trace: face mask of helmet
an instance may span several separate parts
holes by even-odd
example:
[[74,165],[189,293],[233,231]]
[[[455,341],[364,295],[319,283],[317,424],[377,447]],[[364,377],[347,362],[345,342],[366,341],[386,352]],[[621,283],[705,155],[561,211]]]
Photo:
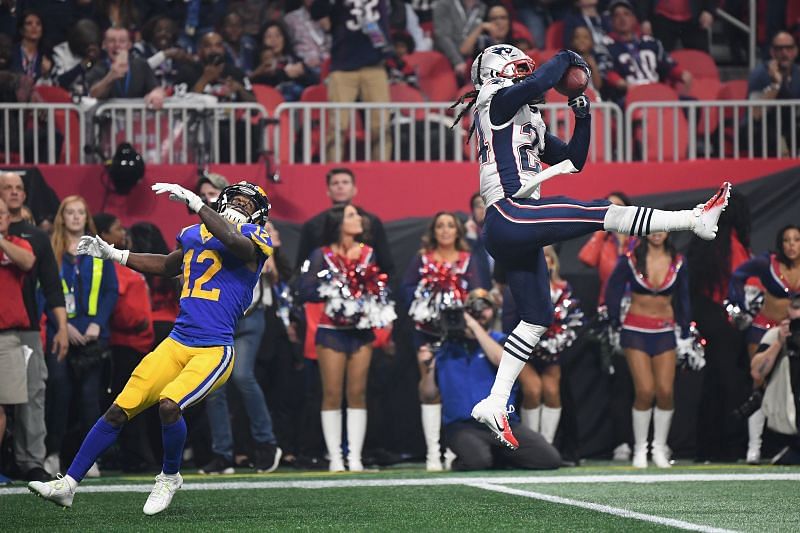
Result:
[[508,45],[493,45],[484,50],[473,63],[471,77],[475,87],[479,88],[486,82],[495,78],[505,78],[517,82],[532,74],[535,68],[535,64],[533,60],[518,48]]
[[[270,206],[267,197],[259,187],[245,182],[241,182],[230,186],[223,189],[217,201],[217,211],[223,217],[232,223],[236,224],[243,223],[251,223],[262,225],[266,222]],[[242,196],[249,199],[256,208],[251,214],[246,213],[243,208],[232,203],[232,199],[236,196]]]
[[144,176],[145,168],[145,164],[142,157],[133,147],[130,143],[122,143],[118,147],[108,168],[108,173],[115,191],[119,194],[127,195]]

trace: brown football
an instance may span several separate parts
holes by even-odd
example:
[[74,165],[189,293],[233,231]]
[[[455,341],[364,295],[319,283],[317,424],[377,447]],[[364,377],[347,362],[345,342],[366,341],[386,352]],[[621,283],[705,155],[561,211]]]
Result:
[[577,66],[570,66],[555,87],[558,92],[570,98],[573,98],[583,93],[588,86],[589,78],[584,69]]

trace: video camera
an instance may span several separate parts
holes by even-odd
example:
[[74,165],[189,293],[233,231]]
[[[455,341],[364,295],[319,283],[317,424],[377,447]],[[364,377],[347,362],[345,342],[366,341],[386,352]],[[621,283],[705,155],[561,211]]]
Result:
[[488,292],[484,289],[476,289],[471,291],[469,296],[463,307],[452,308],[446,309],[441,311],[439,321],[440,335],[443,340],[455,338],[459,339],[464,338],[467,326],[464,316],[465,312],[477,320],[479,320],[484,310],[488,308],[494,309],[494,304]]

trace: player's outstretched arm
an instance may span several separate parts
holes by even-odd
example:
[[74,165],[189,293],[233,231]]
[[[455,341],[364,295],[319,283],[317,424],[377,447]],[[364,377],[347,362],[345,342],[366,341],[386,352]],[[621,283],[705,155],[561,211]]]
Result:
[[181,249],[176,250],[167,255],[157,254],[132,253],[127,250],[118,250],[98,236],[82,236],[77,247],[78,255],[88,255],[106,260],[112,260],[139,272],[146,274],[152,274],[170,277],[177,276],[180,272],[180,266],[182,261],[183,253]]
[[257,252],[255,244],[250,239],[243,235],[230,223],[213,210],[204,204],[198,195],[176,184],[164,183],[155,183],[151,188],[158,194],[169,193],[169,199],[186,204],[192,211],[198,214],[208,230],[218,239],[235,255],[240,259],[247,262],[255,260]]
[[588,70],[586,63],[578,54],[568,50],[562,50],[558,54],[538,68],[533,73],[519,82],[499,90],[494,96],[490,104],[490,117],[492,124],[498,125],[503,124],[511,120],[520,107],[543,95],[550,89],[558,83],[570,65],[580,66]]
[[590,103],[586,95],[581,95],[568,102],[576,117],[575,126],[571,140],[567,143],[548,132],[545,135],[545,149],[542,155],[542,161],[550,165],[569,159],[578,170],[582,170],[587,158],[591,136],[591,126]]

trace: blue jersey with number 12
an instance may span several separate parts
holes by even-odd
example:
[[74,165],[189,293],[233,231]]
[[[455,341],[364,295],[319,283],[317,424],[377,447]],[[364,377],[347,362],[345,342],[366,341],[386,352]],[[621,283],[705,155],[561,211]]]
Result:
[[238,321],[252,301],[253,290],[258,280],[263,264],[272,252],[272,242],[263,227],[252,224],[238,224],[237,229],[252,241],[259,252],[257,256],[257,267],[254,271],[242,260],[229,251],[222,242],[211,234],[204,225],[198,224],[183,229],[176,239],[183,252],[183,285],[180,298],[180,311],[170,337],[186,346],[197,347],[232,345],[234,331]]

